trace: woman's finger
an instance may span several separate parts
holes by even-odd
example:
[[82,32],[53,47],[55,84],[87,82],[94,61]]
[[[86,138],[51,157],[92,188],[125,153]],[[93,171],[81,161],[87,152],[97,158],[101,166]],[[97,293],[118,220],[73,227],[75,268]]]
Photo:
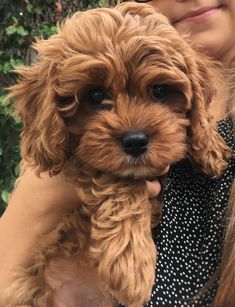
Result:
[[[151,180],[146,180],[148,196],[150,199],[158,196],[161,190],[161,185],[158,179],[156,177],[156,179],[149,181]],[[165,175],[169,170],[170,166],[166,166],[158,175],[159,177]]]
[[159,181],[157,179],[153,181],[146,181],[147,187],[148,196],[150,199],[153,198],[157,197],[159,194],[161,190],[161,186]]

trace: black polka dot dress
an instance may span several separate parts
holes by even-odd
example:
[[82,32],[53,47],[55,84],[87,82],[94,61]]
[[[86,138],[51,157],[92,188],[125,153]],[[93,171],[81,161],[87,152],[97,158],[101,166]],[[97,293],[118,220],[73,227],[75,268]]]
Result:
[[[164,194],[164,208],[162,222],[154,231],[154,236],[158,249],[158,261],[156,271],[156,282],[153,289],[151,300],[144,306],[165,306],[170,307],[187,306],[204,307],[210,305],[216,292],[217,284],[215,284],[198,299],[196,295],[199,289],[203,287],[215,271],[220,260],[222,243],[224,230],[224,215],[228,200],[228,196],[235,173],[235,162],[231,161],[228,168],[220,178],[216,179],[209,178],[202,174],[194,172],[188,161],[181,161],[172,167]],[[228,118],[219,122],[219,131],[229,145],[235,151],[235,146],[233,136],[232,120]]]

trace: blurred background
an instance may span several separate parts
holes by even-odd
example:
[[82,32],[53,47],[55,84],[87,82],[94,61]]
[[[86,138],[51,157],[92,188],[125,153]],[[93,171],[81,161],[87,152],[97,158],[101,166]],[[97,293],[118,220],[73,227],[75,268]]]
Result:
[[20,121],[14,120],[10,115],[10,102],[3,101],[7,92],[6,88],[15,83],[17,77],[12,70],[18,65],[26,64],[30,65],[34,56],[34,52],[31,46],[37,37],[46,39],[50,36],[56,33],[56,24],[77,10],[86,10],[93,7],[110,6],[114,5],[115,0],[83,0],[79,1],[67,0],[1,0],[0,3],[0,215],[4,212],[9,196],[9,194],[19,173],[19,163],[20,159],[19,148],[19,133],[21,125]]

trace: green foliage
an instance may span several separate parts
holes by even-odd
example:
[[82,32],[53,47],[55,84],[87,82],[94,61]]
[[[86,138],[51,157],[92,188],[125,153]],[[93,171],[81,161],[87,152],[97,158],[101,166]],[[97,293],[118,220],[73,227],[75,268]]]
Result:
[[[14,180],[18,176],[19,170],[18,166],[19,156],[19,151],[18,142],[19,136],[20,124],[13,120],[13,118],[9,115],[9,111],[7,106],[3,102],[4,95],[1,95],[0,98],[0,175],[0,199],[1,197],[0,205],[1,203],[0,210],[0,215],[4,210],[4,205],[8,202],[9,191],[13,188]],[[1,92],[4,94],[4,91]]]
[[10,115],[9,108],[9,104],[3,102],[5,96],[7,92],[5,88],[15,83],[17,76],[12,71],[16,66],[24,64],[30,65],[34,53],[31,47],[37,38],[47,38],[57,32],[56,23],[77,10],[84,10],[88,8],[112,4],[112,0],[108,2],[107,0],[83,0],[79,1],[71,0],[1,0],[0,3],[0,216],[8,200],[9,194],[13,187],[15,180],[19,173],[19,168],[18,166],[20,158],[19,147],[19,141],[20,123],[15,121]]

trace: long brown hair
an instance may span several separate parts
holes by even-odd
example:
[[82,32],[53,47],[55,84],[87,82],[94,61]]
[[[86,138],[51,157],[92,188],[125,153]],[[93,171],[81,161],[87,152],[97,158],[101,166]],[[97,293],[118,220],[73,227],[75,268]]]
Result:
[[235,179],[233,183],[229,204],[227,211],[227,226],[225,235],[222,259],[220,270],[220,278],[219,287],[214,302],[214,306],[219,307],[225,307],[234,306],[235,300]]
[[[220,278],[218,290],[214,300],[214,307],[231,307],[235,305],[235,177],[233,182],[229,201],[226,214],[226,228],[223,247],[221,264],[219,270],[220,274]],[[235,58],[231,65],[230,77],[231,83],[231,102],[229,106],[231,116],[233,120],[234,142],[235,140],[235,78]],[[235,159],[235,153],[233,153],[233,159]]]

